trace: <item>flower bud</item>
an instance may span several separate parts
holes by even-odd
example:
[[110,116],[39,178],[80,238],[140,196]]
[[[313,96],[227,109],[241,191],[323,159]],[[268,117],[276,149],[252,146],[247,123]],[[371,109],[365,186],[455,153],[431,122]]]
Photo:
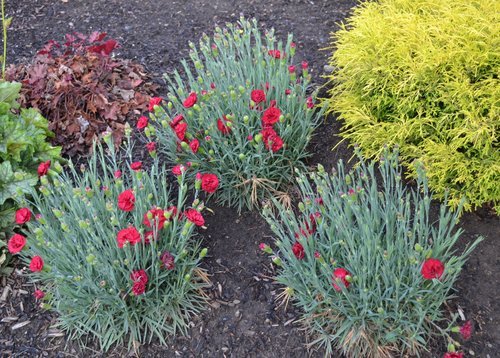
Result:
[[276,265],[280,267],[282,266],[282,262],[281,259],[275,256],[272,258],[272,262]]
[[239,92],[242,94],[246,93],[245,92],[245,88],[244,87],[240,85],[238,88]]
[[63,214],[60,210],[56,209],[52,209],[53,214],[58,218],[60,218],[64,215]]
[[246,158],[245,154],[241,153],[240,153],[238,157],[239,157],[240,160],[244,160]]
[[257,134],[256,134],[254,138],[254,139],[256,143],[260,143],[262,141],[262,137],[263,137],[261,133]]
[[420,252],[424,251],[423,250],[423,247],[418,243],[416,243],[414,247],[415,251]]
[[201,112],[201,108],[198,104],[194,104],[193,109],[198,112]]
[[200,259],[204,258],[206,255],[208,251],[208,249],[207,248],[203,248],[200,253],[199,255]]
[[300,211],[303,212],[305,211],[305,207],[303,202],[299,202],[298,206]]
[[191,275],[190,274],[186,274],[184,277],[184,279],[187,283],[188,282],[191,280]]
[[172,102],[169,101],[167,104],[167,107],[170,111],[173,107],[173,106]]

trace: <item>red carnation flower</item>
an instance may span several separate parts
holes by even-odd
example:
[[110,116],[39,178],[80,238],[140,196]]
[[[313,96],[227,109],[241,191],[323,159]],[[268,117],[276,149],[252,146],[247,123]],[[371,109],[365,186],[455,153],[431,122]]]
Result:
[[179,165],[174,166],[172,169],[172,173],[177,176],[183,175],[182,174],[185,170],[186,169],[184,165],[179,164]]
[[148,281],[148,276],[145,270],[141,269],[142,270],[137,270],[133,271],[130,275],[131,280],[133,281],[133,285],[132,290],[133,294],[137,296],[142,294],[145,292]]
[[23,249],[26,244],[26,238],[22,235],[15,233],[9,240],[7,245],[8,249],[11,254],[15,254],[19,252]]
[[152,231],[148,231],[144,233],[144,243],[147,244],[151,244],[149,243],[155,239],[154,232]]
[[288,69],[290,74],[291,74],[295,73],[296,69],[295,66],[291,65],[288,67]]
[[444,265],[440,260],[433,258],[428,258],[423,264],[421,271],[422,276],[427,280],[436,279],[434,278],[439,279],[442,275],[444,271]]
[[251,93],[251,100],[256,104],[258,104],[266,101],[266,96],[264,91],[262,90],[253,90]]
[[307,108],[312,109],[314,107],[314,103],[312,98],[313,97],[309,96],[306,101]]
[[201,213],[194,209],[188,209],[188,210],[184,212],[184,216],[191,222],[195,224],[197,226],[203,226],[205,222],[205,221]]
[[115,179],[119,179],[122,175],[122,172],[120,170],[116,170],[114,173],[114,175]]
[[275,152],[279,151],[283,146],[283,141],[280,136],[277,135],[277,134],[272,127],[265,127],[261,132],[261,133],[263,137],[263,142],[266,149]]
[[148,118],[144,116],[142,116],[138,119],[137,126],[136,124],[137,129],[143,129],[143,128],[147,127],[148,123]]
[[[157,225],[158,229],[162,229],[166,220],[163,209],[158,208],[152,208],[145,214],[144,215],[143,220],[143,224],[147,226],[148,227],[152,227],[154,223],[155,224]],[[148,214],[152,214],[152,220],[148,219]]]
[[302,260],[305,256],[305,252],[304,248],[301,243],[297,242],[296,241],[292,247],[292,251],[295,256],[298,260]]
[[162,102],[162,98],[160,97],[152,97],[150,100],[149,104],[149,108],[148,108],[150,112],[154,111],[154,107],[158,105]]
[[219,183],[218,177],[214,174],[203,174],[201,178],[202,183],[201,184],[201,189],[208,193],[213,193],[217,190]]
[[308,67],[308,62],[306,61],[302,61],[301,66],[303,70],[306,70]]
[[285,95],[290,95],[292,93],[290,89],[286,89],[285,91]]
[[178,124],[184,120],[184,118],[182,114],[180,114],[173,118],[173,119],[170,123],[171,128],[175,128]]
[[182,141],[185,139],[185,135],[187,131],[188,126],[187,123],[183,122],[179,122],[174,128],[173,126],[173,129],[176,134],[177,138],[181,141]]
[[23,224],[27,222],[31,219],[31,211],[27,208],[20,208],[22,209],[18,209],[15,214],[15,222],[18,224]]
[[51,161],[49,159],[48,161],[40,163],[37,170],[39,177],[45,176],[48,172],[49,169],[51,165]]
[[132,226],[125,229],[120,230],[117,235],[117,240],[118,246],[119,248],[123,248],[124,244],[128,242],[129,244],[134,245],[140,242],[141,242],[141,238],[140,234],[135,227]]
[[149,153],[151,153],[155,151],[156,149],[156,143],[154,142],[150,142],[146,144],[146,147]]
[[[270,56],[276,59],[281,59],[282,57],[281,52],[278,50],[269,50],[268,53]],[[284,58],[284,55],[283,56]]]
[[43,270],[44,264],[43,259],[39,256],[34,256],[31,261],[30,264],[30,270],[33,272],[39,272]]
[[212,82],[210,85],[211,90],[212,89],[215,89],[216,87],[215,83]]
[[338,268],[334,270],[332,278],[333,282],[332,281],[333,286],[336,291],[342,291],[342,287],[341,286],[336,283],[338,283],[342,282],[346,289],[350,284],[346,278],[350,274],[346,269],[342,268]]
[[461,352],[448,352],[444,354],[443,358],[463,358],[463,353]]
[[269,107],[269,108],[265,110],[262,117],[262,121],[264,126],[271,126],[278,122],[281,115],[281,111],[276,107]]
[[471,336],[472,332],[472,323],[470,320],[466,322],[460,327],[459,331],[461,335],[464,340],[468,340]]
[[161,263],[161,267],[163,267],[168,270],[173,270],[175,267],[175,259],[173,255],[169,252],[167,251],[165,251],[161,254],[160,259]]
[[134,162],[130,164],[130,168],[135,171],[138,171],[142,169],[142,162],[138,161],[136,162]]
[[199,148],[199,144],[200,146],[198,139],[193,139],[189,144],[189,146],[191,149],[193,153],[197,153],[197,152]]
[[223,116],[223,120],[219,119],[217,119],[217,127],[220,132],[224,135],[226,135],[230,133],[231,132],[231,128],[226,125],[227,122],[232,122],[225,116]]
[[132,190],[128,189],[119,194],[118,199],[118,207],[120,210],[127,211],[131,211],[134,209],[135,203],[135,196]]
[[40,300],[44,298],[45,294],[44,292],[38,289],[36,290],[35,290],[33,294],[36,299]]
[[194,106],[195,103],[196,105],[197,100],[197,96],[196,92],[191,92],[189,96],[184,100],[183,105],[185,108],[189,108]]

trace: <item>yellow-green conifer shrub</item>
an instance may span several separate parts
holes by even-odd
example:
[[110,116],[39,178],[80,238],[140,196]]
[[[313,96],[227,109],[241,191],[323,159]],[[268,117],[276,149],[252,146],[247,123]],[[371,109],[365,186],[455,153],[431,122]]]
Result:
[[330,112],[338,112],[344,123],[342,136],[359,145],[367,156],[374,157],[380,154],[385,145],[399,145],[404,163],[409,167],[410,174],[415,175],[414,160],[420,160],[426,168],[431,187],[441,199],[447,191],[451,207],[457,207],[462,197],[466,198],[465,210],[470,210],[485,203],[492,203],[500,213],[500,145],[499,141],[500,123],[500,89],[498,76],[500,67],[500,2],[496,0],[381,0],[377,2],[367,2],[357,7],[345,26],[333,36],[331,64],[336,70],[329,78],[332,85],[326,100]]

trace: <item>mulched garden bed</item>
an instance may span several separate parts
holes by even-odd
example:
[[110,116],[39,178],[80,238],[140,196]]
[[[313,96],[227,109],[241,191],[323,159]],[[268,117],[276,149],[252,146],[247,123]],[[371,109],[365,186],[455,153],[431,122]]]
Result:
[[[189,52],[188,40],[196,41],[203,32],[211,33],[216,24],[235,21],[241,14],[258,19],[263,27],[274,27],[279,37],[293,31],[297,46],[298,60],[308,59],[316,84],[323,83],[320,75],[329,53],[320,49],[328,45],[329,35],[348,14],[356,2],[348,0],[329,1],[283,0],[258,1],[250,0],[235,1],[223,0],[202,1],[188,0],[171,1],[129,0],[88,1],[84,0],[7,0],[7,13],[14,18],[9,34],[8,62],[26,62],[49,40],[62,38],[66,33],[104,31],[122,44],[116,55],[140,62],[159,85],[163,86],[161,73],[172,71]],[[322,352],[307,351],[308,341],[298,322],[299,313],[289,306],[277,308],[276,297],[282,288],[273,282],[274,269],[258,247],[259,242],[272,242],[270,230],[258,213],[238,214],[235,210],[211,206],[215,213],[207,218],[207,230],[200,233],[210,253],[202,266],[211,274],[213,285],[209,292],[211,301],[207,311],[193,321],[189,336],[171,339],[168,346],[161,346],[156,342],[139,348],[140,356],[197,357],[286,357],[323,356]],[[459,226],[465,230],[459,245],[459,250],[479,235],[487,237],[472,254],[463,271],[457,286],[458,299],[450,303],[450,310],[459,310],[475,323],[475,333],[463,348],[464,352],[480,357],[497,357],[500,350],[500,294],[497,283],[500,270],[499,246],[496,241],[500,236],[500,218],[487,209],[463,215]],[[32,295],[34,288],[25,282],[20,266],[11,276],[0,278],[0,353],[4,356],[34,357],[41,356],[101,356],[92,341],[83,347],[65,339],[63,334],[50,326],[56,322],[56,315],[39,309]],[[309,164],[322,163],[328,170],[340,159],[347,161],[353,154],[344,143],[331,150],[338,142],[339,124],[330,119],[319,128],[311,146],[314,155]],[[126,347],[116,347],[109,356],[127,356]],[[440,356],[444,347],[431,347],[432,356]]]

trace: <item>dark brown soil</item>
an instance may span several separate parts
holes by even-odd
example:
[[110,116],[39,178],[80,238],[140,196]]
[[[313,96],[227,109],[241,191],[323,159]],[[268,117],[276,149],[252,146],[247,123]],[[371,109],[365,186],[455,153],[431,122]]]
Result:
[[[203,32],[211,33],[216,24],[222,25],[227,21],[234,22],[241,14],[258,19],[263,27],[274,27],[280,36],[293,31],[298,47],[296,55],[309,61],[316,82],[321,83],[320,75],[329,53],[318,50],[328,45],[329,33],[337,28],[337,23],[346,17],[356,2],[352,0],[271,0],[267,1],[245,0],[238,1],[220,0],[203,1],[185,0],[156,1],[146,0],[114,0],[100,1],[78,0],[7,0],[7,11],[14,19],[9,35],[9,62],[27,61],[49,39],[61,39],[65,33],[76,31],[87,33],[96,30],[105,31],[123,45],[116,55],[139,60],[161,84],[161,74],[176,67],[189,50],[188,40],[196,41]],[[259,242],[272,242],[269,229],[257,213],[245,213],[240,216],[233,209],[213,207],[214,215],[207,218],[208,229],[201,234],[210,254],[203,266],[212,274],[211,305],[205,313],[195,319],[189,336],[172,339],[167,347],[155,343],[141,347],[138,353],[145,357],[285,357],[323,356],[323,352],[306,351],[307,339],[296,321],[300,314],[292,309],[277,309],[275,298],[281,288],[272,281],[274,270],[269,261],[258,249]],[[500,219],[485,210],[464,215],[460,225],[465,231],[460,243],[460,249],[480,234],[487,238],[472,255],[465,267],[457,287],[458,299],[450,304],[451,309],[462,308],[466,318],[475,321],[475,333],[462,349],[478,357],[497,357],[500,350],[499,292],[498,288],[499,258]],[[16,270],[9,278],[3,278],[0,285],[0,352],[7,356],[26,357],[49,356],[102,356],[91,341],[82,349],[50,326],[57,320],[56,315],[39,309],[32,296],[33,286],[26,283],[20,271]],[[352,153],[344,143],[329,151],[337,143],[338,123],[333,121],[321,127],[311,146],[314,155],[309,164],[319,163],[330,169],[340,159],[348,161]],[[128,354],[124,347],[116,347],[109,356],[124,356]],[[432,357],[442,356],[443,347],[431,347]]]

